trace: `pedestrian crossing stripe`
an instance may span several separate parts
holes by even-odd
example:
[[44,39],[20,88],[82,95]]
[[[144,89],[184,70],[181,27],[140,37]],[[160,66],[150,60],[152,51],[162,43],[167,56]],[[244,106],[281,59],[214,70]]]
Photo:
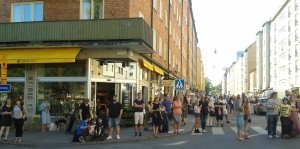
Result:
[[[251,133],[251,134],[256,135],[267,135],[268,133],[268,131],[261,127],[252,126],[254,127],[249,127],[249,129]],[[208,131],[207,133],[209,134],[212,133],[214,135],[225,135],[225,133],[223,129],[225,127],[212,127],[211,130],[211,132]],[[236,135],[237,131],[237,127],[230,127],[230,128]],[[193,128],[191,135],[203,135],[203,133],[194,133],[194,129]],[[281,133],[281,126],[277,126],[276,131],[277,129],[277,132]],[[199,129],[200,131],[202,130],[200,129]]]

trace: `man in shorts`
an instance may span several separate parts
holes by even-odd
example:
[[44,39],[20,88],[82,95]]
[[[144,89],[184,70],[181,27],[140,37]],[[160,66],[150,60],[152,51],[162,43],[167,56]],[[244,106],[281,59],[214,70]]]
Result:
[[116,134],[117,132],[116,139],[120,140],[120,134],[119,136],[120,131],[120,127],[119,126],[121,117],[123,112],[123,108],[121,103],[119,101],[117,95],[114,95],[113,98],[113,100],[109,105],[107,109],[107,116],[110,118],[108,119],[109,125],[109,137],[108,135],[107,139],[112,139],[112,136],[113,128],[116,128]]
[[144,117],[144,112],[143,112],[145,107],[144,100],[142,98],[142,94],[140,93],[137,94],[137,98],[138,99],[134,100],[134,105],[135,111],[134,115],[135,123],[135,134],[136,138],[138,136],[138,132],[139,132],[139,136],[142,136],[142,131],[141,133]]

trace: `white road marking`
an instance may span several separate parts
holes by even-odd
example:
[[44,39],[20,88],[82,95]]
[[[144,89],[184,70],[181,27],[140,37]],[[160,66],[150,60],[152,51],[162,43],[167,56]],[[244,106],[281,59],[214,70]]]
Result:
[[213,127],[212,130],[213,134],[216,135],[224,135],[225,134],[222,128],[220,127]]
[[231,127],[231,128],[235,133],[236,135],[237,131],[237,127]]
[[266,130],[261,127],[251,127],[251,128],[260,134],[268,134],[268,132]]
[[[179,132],[182,132],[186,129],[179,129]],[[174,133],[174,130],[170,131],[167,133]]]
[[174,143],[164,144],[170,146],[174,146],[178,145],[185,144],[188,142],[186,141],[182,141]]

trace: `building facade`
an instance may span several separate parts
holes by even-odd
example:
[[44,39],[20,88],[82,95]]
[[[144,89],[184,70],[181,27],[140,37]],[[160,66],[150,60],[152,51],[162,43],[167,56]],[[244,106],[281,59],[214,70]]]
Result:
[[197,44],[198,40],[190,0],[171,0],[167,1],[159,0],[148,1],[126,0],[67,0],[63,1],[57,0],[14,0],[10,1],[0,1],[0,54],[7,56],[8,70],[7,76],[8,84],[12,85],[13,91],[7,94],[11,98],[23,98],[29,114],[36,114],[40,112],[39,106],[44,99],[49,99],[53,107],[51,111],[52,116],[63,115],[74,110],[73,104],[82,98],[87,97],[91,99],[91,106],[95,109],[98,102],[109,102],[115,94],[119,96],[121,102],[126,106],[131,105],[136,96],[136,92],[141,92],[146,102],[159,95],[166,93],[175,94],[173,86],[162,86],[162,80],[180,78],[185,79],[187,85],[191,86],[190,90],[195,90],[197,85],[198,68],[197,59]]

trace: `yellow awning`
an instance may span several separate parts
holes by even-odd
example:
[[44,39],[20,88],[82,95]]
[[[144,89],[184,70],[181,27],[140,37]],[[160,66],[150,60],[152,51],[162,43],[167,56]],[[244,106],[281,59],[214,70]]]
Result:
[[144,67],[145,67],[152,71],[154,70],[153,67],[153,65],[150,65],[152,64],[144,60],[141,60],[142,63]]
[[152,67],[154,67],[154,71],[161,75],[164,75],[164,71],[161,69],[155,66]]
[[1,49],[0,51],[0,55],[3,54],[7,55],[7,63],[10,64],[30,63],[58,63],[71,62],[75,62],[76,56],[80,50],[80,48],[76,47],[72,47],[74,48],[42,48],[36,49],[38,48],[26,49]]

